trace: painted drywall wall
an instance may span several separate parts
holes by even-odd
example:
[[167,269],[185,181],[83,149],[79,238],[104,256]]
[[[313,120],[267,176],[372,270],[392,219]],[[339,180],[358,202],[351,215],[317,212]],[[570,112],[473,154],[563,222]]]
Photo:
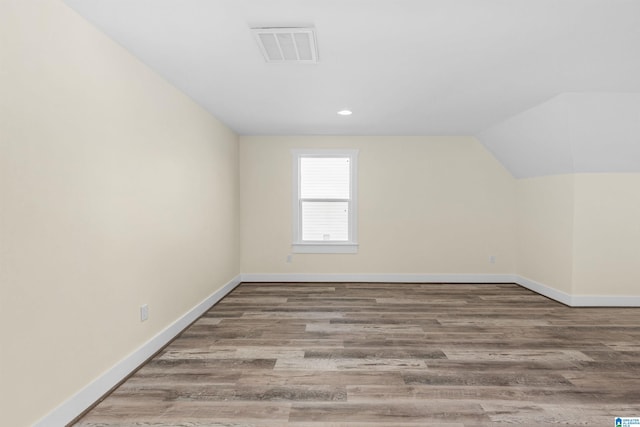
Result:
[[[240,136],[242,252],[241,270],[245,273],[370,273],[401,273],[466,274],[513,273],[515,267],[513,203],[515,180],[476,139],[468,137],[350,137],[308,136],[268,137]],[[292,201],[291,152],[295,148],[340,148],[359,149],[359,250],[357,254],[293,254],[291,263],[287,263],[287,257],[291,252],[291,205]],[[488,262],[491,255],[496,257],[495,265]]]
[[[583,297],[606,297],[602,299],[592,299],[590,303],[606,305],[613,302],[610,298],[628,296],[635,298],[628,303],[635,304],[640,291],[640,274],[637,269],[640,259],[640,199],[640,174],[626,173],[605,174],[573,174],[521,179],[516,183],[516,213],[517,275],[567,294],[566,302],[581,304]],[[622,300],[617,299],[615,304],[620,305]]]
[[574,175],[558,175],[554,176],[521,179],[516,182],[516,211],[517,275],[568,294],[573,293],[573,269]]
[[577,174],[575,179],[574,263],[574,293],[581,295],[640,295],[640,215],[640,174]]
[[[23,426],[35,422],[239,273],[239,189],[237,136],[58,0],[0,2],[0,139],[1,147],[0,184],[1,364],[0,397],[2,425]],[[149,320],[141,324],[138,306],[145,303],[149,306]]]
[[637,219],[633,216],[638,213],[638,174],[640,170],[640,94],[636,93],[564,93],[479,133],[478,138],[517,179],[517,210],[518,274],[575,297],[590,296],[639,296],[638,276],[633,267],[640,257]]

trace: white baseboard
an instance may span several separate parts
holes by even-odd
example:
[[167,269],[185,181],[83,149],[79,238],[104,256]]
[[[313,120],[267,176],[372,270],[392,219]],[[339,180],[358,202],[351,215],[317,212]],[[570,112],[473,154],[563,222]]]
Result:
[[514,282],[521,286],[566,305],[571,306],[573,302],[571,295],[551,287],[527,278],[520,276],[514,276]]
[[326,282],[330,283],[343,282],[378,282],[401,283],[514,283],[515,279],[513,275],[505,274],[315,274],[289,273],[277,274],[267,273],[259,274],[241,274],[242,282]]
[[514,283],[571,307],[640,307],[640,296],[585,295],[572,295],[558,290],[552,287],[522,276],[507,274],[316,274],[294,273],[271,273],[255,274],[242,274],[240,279],[244,282],[324,282],[328,283],[345,282],[366,282],[413,283]]
[[63,426],[72,421],[93,404],[174,338],[185,328],[203,314],[211,307],[241,283],[241,277],[237,276],[194,307],[185,314],[107,371],[33,425],[37,427]]
[[594,295],[571,295],[525,277],[515,275],[514,282],[526,288],[555,300],[571,307],[640,307],[640,296]]
[[640,307],[640,296],[622,296],[600,295],[573,295],[571,307]]

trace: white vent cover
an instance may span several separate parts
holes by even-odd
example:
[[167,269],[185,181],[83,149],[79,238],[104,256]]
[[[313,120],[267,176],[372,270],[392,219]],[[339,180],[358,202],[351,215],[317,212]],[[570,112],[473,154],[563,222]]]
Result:
[[255,38],[266,61],[271,62],[318,63],[318,56],[314,28],[285,28],[281,27],[275,28],[252,28]]

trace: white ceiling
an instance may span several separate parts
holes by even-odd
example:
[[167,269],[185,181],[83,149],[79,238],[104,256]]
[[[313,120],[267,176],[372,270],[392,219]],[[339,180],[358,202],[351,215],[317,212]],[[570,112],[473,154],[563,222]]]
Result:
[[[240,134],[472,135],[563,92],[640,92],[640,0],[207,0],[64,0],[70,6]],[[295,26],[310,25],[316,28],[320,62],[316,64],[266,64],[249,30],[250,26]],[[335,113],[346,107],[355,112],[346,118]]]
[[523,178],[561,174],[615,172],[640,173],[640,93],[565,93],[510,118],[479,133],[477,137],[516,178]]

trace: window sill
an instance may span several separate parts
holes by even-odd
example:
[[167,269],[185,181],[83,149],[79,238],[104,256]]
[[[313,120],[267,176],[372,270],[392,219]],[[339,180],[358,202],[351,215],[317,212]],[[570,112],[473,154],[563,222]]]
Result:
[[352,254],[358,252],[358,243],[337,243],[296,243],[292,244],[292,253],[334,253],[345,254],[347,253]]

